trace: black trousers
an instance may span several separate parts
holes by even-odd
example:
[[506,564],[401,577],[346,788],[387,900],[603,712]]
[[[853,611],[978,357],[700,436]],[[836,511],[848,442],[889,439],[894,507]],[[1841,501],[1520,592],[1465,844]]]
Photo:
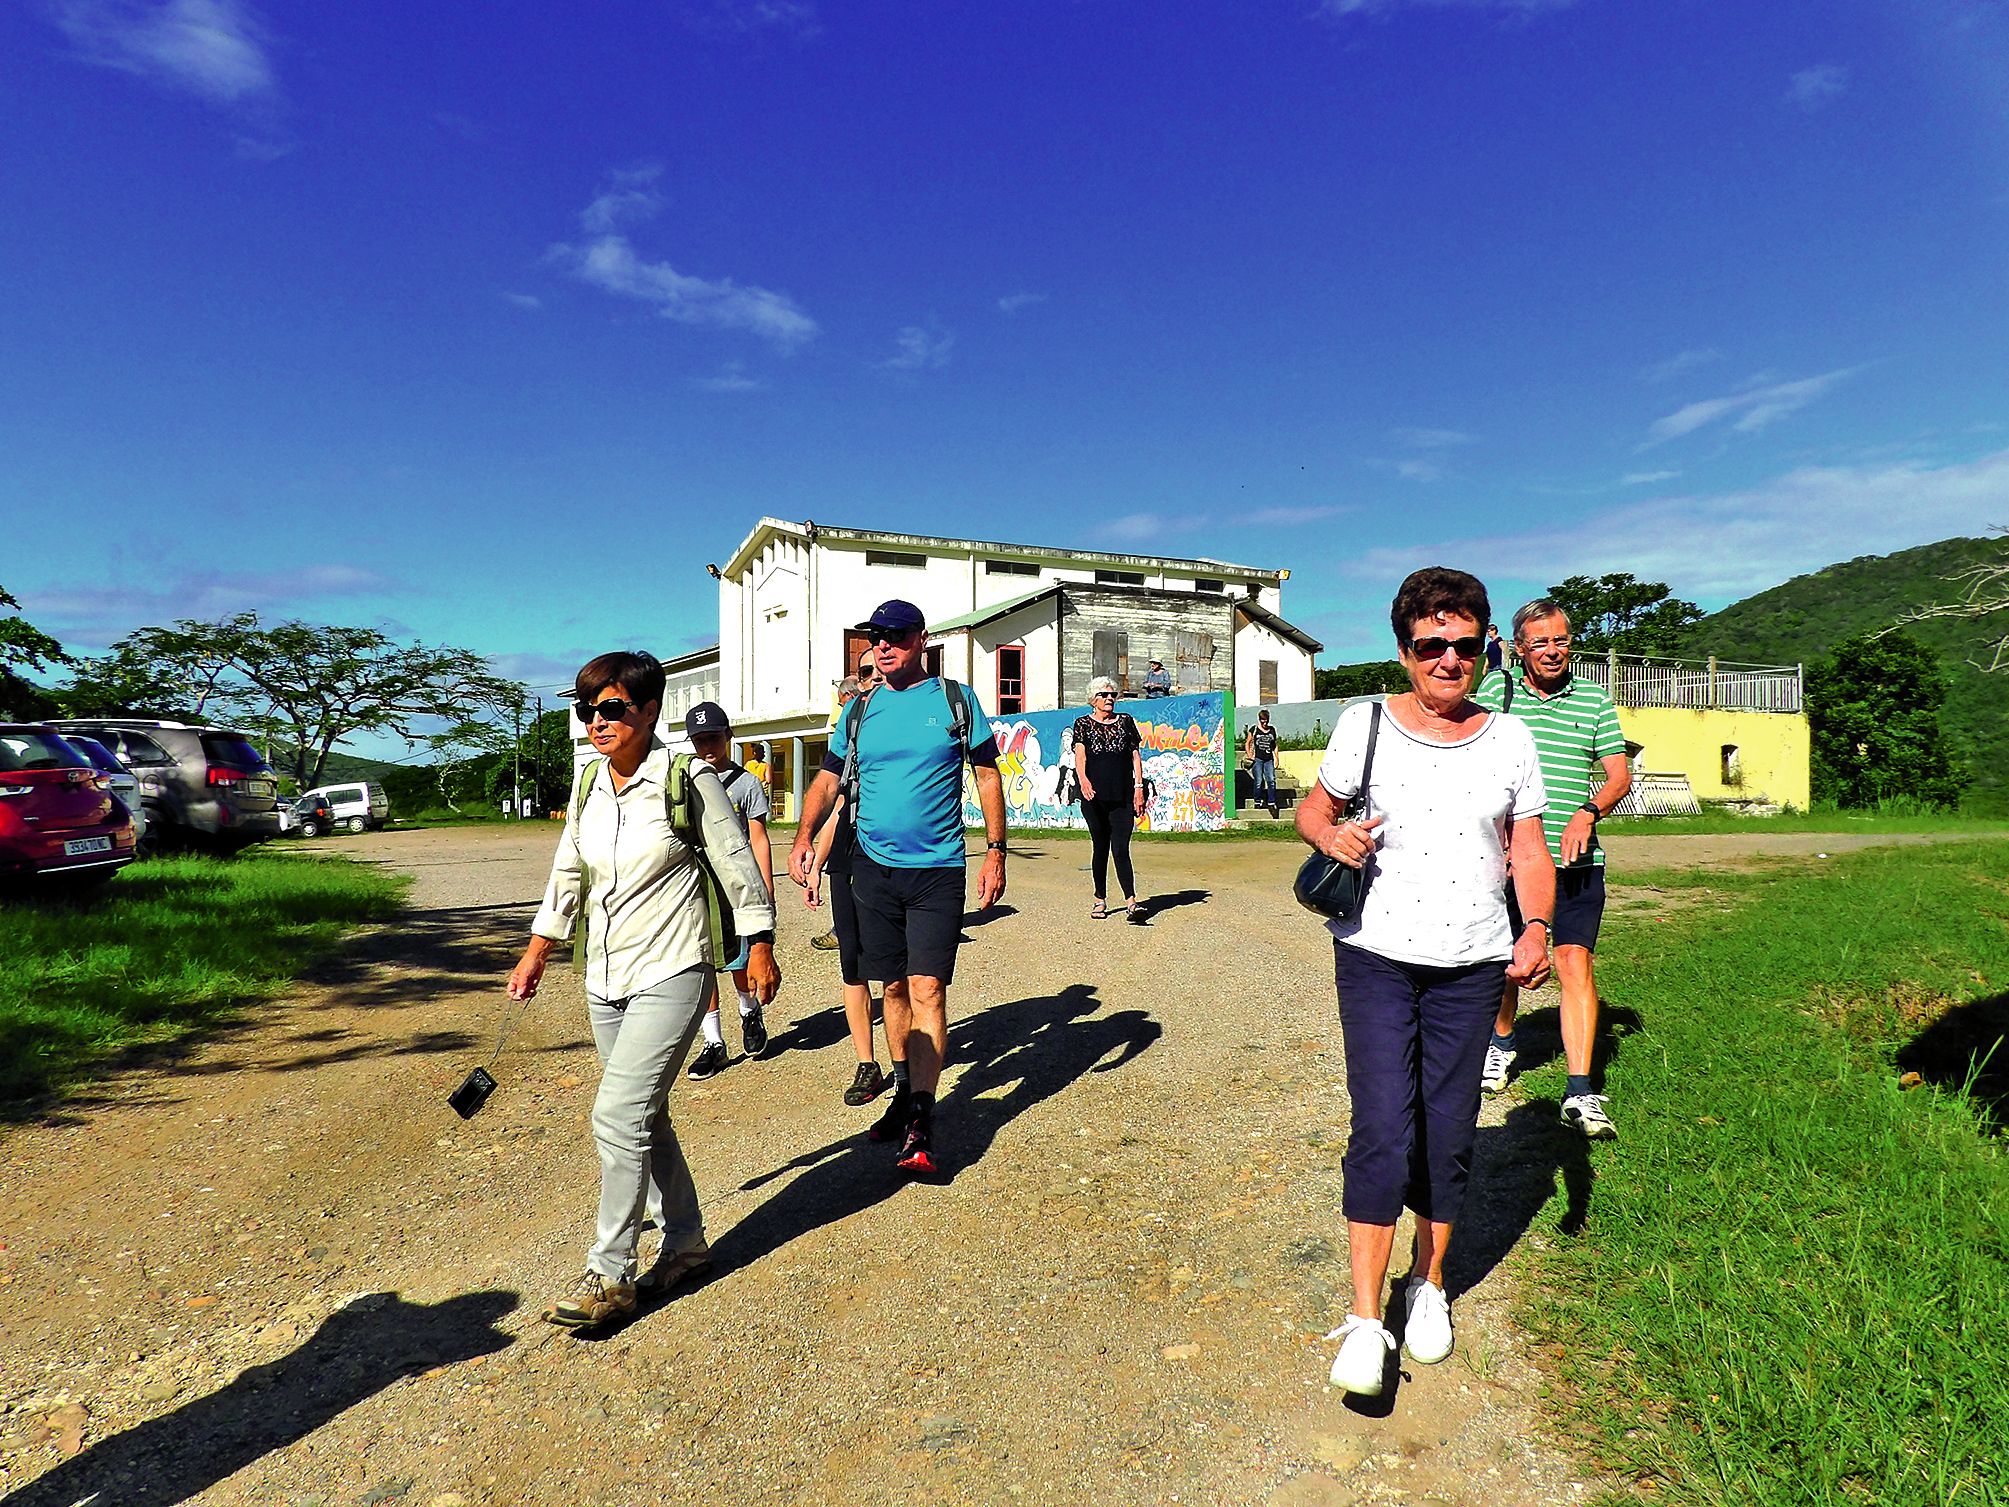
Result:
[[1081,809],[1092,839],[1092,858],[1095,896],[1105,898],[1108,864],[1113,851],[1118,882],[1125,897],[1134,897],[1135,889],[1129,849],[1134,823],[1133,805],[1130,798],[1112,799],[1099,798],[1080,801]]

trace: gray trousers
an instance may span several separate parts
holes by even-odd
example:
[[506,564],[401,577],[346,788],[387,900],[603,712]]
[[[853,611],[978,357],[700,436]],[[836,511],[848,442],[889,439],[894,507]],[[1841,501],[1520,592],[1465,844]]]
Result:
[[590,1121],[601,1161],[601,1192],[595,1243],[588,1255],[587,1268],[611,1280],[633,1280],[645,1209],[662,1225],[665,1252],[676,1252],[704,1243],[704,1228],[694,1181],[670,1119],[667,1100],[704,1015],[711,979],[709,970],[700,964],[623,1001],[588,1001],[591,1026],[603,1070]]

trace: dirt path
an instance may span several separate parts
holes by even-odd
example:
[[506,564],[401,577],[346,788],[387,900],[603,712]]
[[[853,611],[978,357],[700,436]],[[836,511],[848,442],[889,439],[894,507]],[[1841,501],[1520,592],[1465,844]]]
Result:
[[599,1342],[557,1334],[534,1315],[581,1263],[598,1175],[587,1123],[596,1070],[576,981],[559,969],[514,1030],[488,1110],[463,1124],[441,1099],[490,1050],[505,975],[542,884],[551,832],[477,829],[342,839],[330,846],[416,875],[410,914],[188,1059],[116,1080],[57,1119],[0,1140],[0,1480],[8,1507],[209,1503],[767,1503],[1558,1503],[1586,1493],[1532,1423],[1540,1376],[1508,1320],[1504,1259],[1559,1178],[1588,1187],[1588,1167],[1531,1105],[1489,1104],[1474,1200],[1458,1246],[1459,1354],[1439,1368],[1410,1367],[1396,1395],[1365,1411],[1327,1390],[1325,1330],[1344,1316],[1347,1287],[1337,1205],[1345,1104],[1326,939],[1280,900],[1296,851],[1278,843],[1143,848],[1141,878],[1160,906],[1148,928],[1087,920],[1086,845],[1027,842],[1017,850],[1007,911],[971,928],[952,1002],[955,1029],[937,1136],[952,1175],[936,1187],[904,1184],[838,1097],[852,1065],[835,1002],[835,970],[787,885],[775,1056],[678,1089],[674,1104],[703,1192],[718,1265],[711,1281]]

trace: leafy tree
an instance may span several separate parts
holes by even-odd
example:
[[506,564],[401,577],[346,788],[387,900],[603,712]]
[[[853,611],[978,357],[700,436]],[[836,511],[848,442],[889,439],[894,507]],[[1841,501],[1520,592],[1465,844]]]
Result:
[[1355,696],[1398,693],[1409,689],[1409,680],[1399,661],[1390,660],[1345,665],[1314,671],[1315,696],[1320,699],[1341,699]]
[[0,587],[0,608],[15,609],[0,617],[0,720],[36,720],[56,714],[57,705],[45,691],[25,679],[20,670],[39,672],[72,662],[57,640],[34,627],[18,614],[19,601]]
[[435,736],[418,730],[441,722],[454,730],[521,705],[522,687],[491,672],[486,661],[467,649],[397,643],[377,629],[288,622],[266,627],[249,611],[213,623],[190,620],[139,630],[116,643],[109,654],[85,667],[90,688],[117,696],[141,694],[193,716],[228,721],[284,751],[280,760],[304,789],[319,785],[328,753],[337,741],[355,732],[387,732],[417,743]]
[[1548,596],[1562,606],[1570,622],[1573,648],[1590,653],[1618,652],[1638,655],[1679,653],[1684,630],[1704,615],[1695,604],[1672,597],[1666,584],[1639,581],[1629,573],[1614,573],[1596,577],[1575,575],[1548,589]]
[[1900,630],[1854,636],[1837,644],[1831,656],[1811,665],[1805,678],[1812,747],[1813,796],[1847,807],[1868,807],[1890,797],[1909,797],[1935,807],[1953,808],[1971,777],[1963,761],[1950,750],[1939,716],[1948,688],[1932,649]]

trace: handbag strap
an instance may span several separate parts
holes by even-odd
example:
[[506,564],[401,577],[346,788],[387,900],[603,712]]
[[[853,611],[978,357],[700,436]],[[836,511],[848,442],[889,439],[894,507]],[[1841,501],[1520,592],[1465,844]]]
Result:
[[1367,804],[1367,794],[1382,715],[1383,701],[1377,700],[1371,705],[1370,724],[1358,793],[1364,811]]

